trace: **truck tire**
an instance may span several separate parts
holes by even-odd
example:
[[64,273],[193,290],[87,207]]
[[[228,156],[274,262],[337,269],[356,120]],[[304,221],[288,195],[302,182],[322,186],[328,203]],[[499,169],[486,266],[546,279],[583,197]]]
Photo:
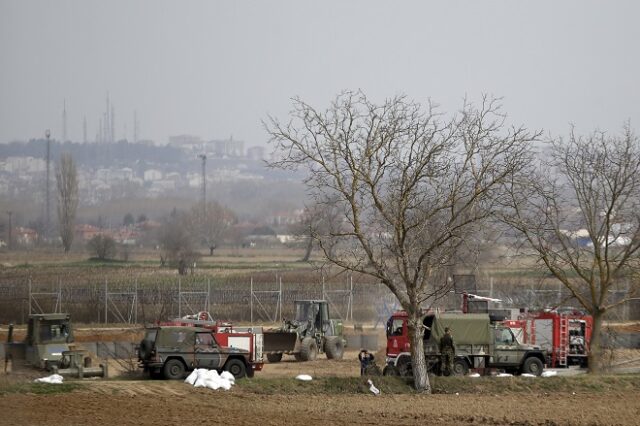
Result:
[[246,367],[244,362],[238,359],[233,358],[227,361],[224,367],[224,370],[232,374],[236,379],[240,379],[246,377]]
[[394,365],[388,364],[384,367],[384,368],[382,372],[383,376],[399,376],[400,374],[398,370]]
[[468,374],[469,370],[469,365],[466,360],[462,359],[455,359],[453,363],[453,367],[452,374],[456,376],[464,376]]
[[270,363],[277,363],[281,361],[283,356],[283,353],[279,352],[277,353],[268,353],[267,355],[267,359],[269,362]]
[[310,337],[307,337],[302,340],[300,350],[300,357],[302,361],[312,361],[316,359],[317,355],[317,345],[314,339]]
[[175,380],[181,379],[184,377],[186,369],[182,361],[174,358],[167,361],[164,365],[163,370],[163,374],[166,379]]
[[341,337],[332,336],[326,338],[324,348],[326,355],[328,359],[332,359],[341,360],[344,354],[344,345]]
[[540,376],[542,372],[544,367],[542,361],[535,357],[529,357],[524,361],[521,372],[523,373],[530,374],[537,376]]

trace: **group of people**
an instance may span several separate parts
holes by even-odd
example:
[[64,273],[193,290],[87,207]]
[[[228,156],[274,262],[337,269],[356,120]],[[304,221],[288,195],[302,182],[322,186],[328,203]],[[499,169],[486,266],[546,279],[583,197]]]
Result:
[[[453,365],[455,354],[455,344],[449,327],[445,327],[445,333],[441,338],[439,342],[439,348],[441,356],[441,367],[443,375],[448,376],[452,374],[453,370]],[[361,376],[367,375],[367,370],[373,363],[375,359],[374,355],[363,348],[359,353],[358,357],[360,364],[360,370]]]

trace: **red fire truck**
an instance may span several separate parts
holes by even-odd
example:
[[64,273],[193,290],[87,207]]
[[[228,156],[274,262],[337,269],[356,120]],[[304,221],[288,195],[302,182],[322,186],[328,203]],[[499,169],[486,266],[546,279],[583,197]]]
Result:
[[521,342],[537,345],[546,350],[548,355],[547,365],[552,368],[561,368],[576,365],[583,367],[588,367],[589,344],[591,337],[593,322],[592,317],[576,310],[531,312],[521,315],[519,319],[504,321],[504,324],[510,327]]
[[463,293],[462,311],[466,313],[477,312],[488,312],[493,321],[499,322],[511,328],[519,342],[538,346],[547,351],[546,365],[550,368],[561,368],[576,365],[583,367],[588,367],[589,344],[591,336],[593,321],[591,316],[573,308],[521,313],[517,315],[517,319],[507,319],[509,310],[489,309],[489,302],[500,302],[500,300]]

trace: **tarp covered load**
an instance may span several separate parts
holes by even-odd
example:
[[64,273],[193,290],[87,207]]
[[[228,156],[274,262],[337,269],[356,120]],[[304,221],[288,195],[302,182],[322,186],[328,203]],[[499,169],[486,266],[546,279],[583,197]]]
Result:
[[437,344],[445,332],[446,327],[450,328],[455,344],[489,345],[493,343],[493,337],[490,327],[490,320],[488,314],[448,314],[444,313],[426,317],[424,322],[426,326],[431,328],[429,339],[432,342]]

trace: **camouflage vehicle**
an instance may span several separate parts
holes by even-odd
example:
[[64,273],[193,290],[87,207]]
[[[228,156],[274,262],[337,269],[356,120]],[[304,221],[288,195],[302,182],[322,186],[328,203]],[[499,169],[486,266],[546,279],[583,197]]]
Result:
[[[514,374],[528,374],[539,375],[543,372],[546,353],[541,347],[519,343],[510,328],[500,323],[491,322],[489,314],[467,314],[444,313],[426,315],[423,320],[425,331],[423,340],[427,370],[436,373],[443,371],[440,364],[442,358],[438,344],[447,327],[452,329],[456,349],[453,367],[453,375],[466,375],[471,368],[496,368]],[[387,324],[387,358],[383,374],[407,376],[412,374],[411,364],[410,343],[408,331],[408,316],[403,310],[392,315]]]
[[276,330],[264,331],[264,350],[270,363],[279,362],[284,354],[293,354],[298,361],[311,361],[316,359],[318,353],[325,353],[328,359],[342,359],[346,342],[343,336],[343,325],[341,320],[330,319],[328,302],[324,300],[300,300],[295,302],[295,319],[285,321],[282,327]]
[[249,351],[233,347],[228,347],[218,344],[212,331],[205,328],[189,326],[155,326],[146,328],[145,336],[138,347],[139,366],[153,378],[180,379],[184,377],[186,372],[198,368],[214,369],[218,371],[228,371],[237,378],[252,377],[254,370],[251,363]]

